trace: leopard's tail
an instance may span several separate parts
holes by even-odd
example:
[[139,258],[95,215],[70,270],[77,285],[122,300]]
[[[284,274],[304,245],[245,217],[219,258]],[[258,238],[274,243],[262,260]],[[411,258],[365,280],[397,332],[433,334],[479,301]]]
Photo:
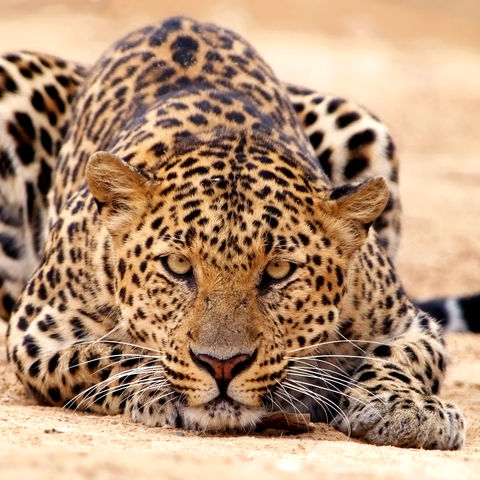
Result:
[[417,302],[417,305],[424,311],[428,313],[438,320],[444,326],[447,331],[467,331],[480,333],[480,294],[476,294],[469,296],[440,298],[424,301]]

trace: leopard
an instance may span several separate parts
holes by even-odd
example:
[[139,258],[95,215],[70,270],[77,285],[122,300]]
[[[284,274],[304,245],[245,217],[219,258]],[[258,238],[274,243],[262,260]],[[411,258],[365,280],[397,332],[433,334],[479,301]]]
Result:
[[280,81],[258,52],[239,35],[227,29],[185,17],[173,17],[137,30],[116,41],[91,67],[35,52],[13,52],[0,58],[0,195],[0,265],[2,316],[7,322],[7,356],[24,387],[42,404],[107,415],[121,414],[147,426],[189,429],[206,433],[254,431],[271,412],[310,414],[312,422],[328,422],[342,432],[372,444],[416,448],[455,450],[465,442],[465,421],[460,408],[438,396],[448,361],[442,324],[409,299],[394,265],[401,229],[397,150],[387,127],[372,112],[350,100]]

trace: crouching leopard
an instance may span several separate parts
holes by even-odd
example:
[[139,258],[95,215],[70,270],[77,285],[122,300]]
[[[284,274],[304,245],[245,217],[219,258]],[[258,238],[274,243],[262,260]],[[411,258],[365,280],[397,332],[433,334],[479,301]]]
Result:
[[270,412],[308,412],[313,420],[330,422],[343,432],[372,443],[421,448],[459,449],[465,440],[462,411],[437,396],[445,372],[446,355],[441,326],[407,298],[393,266],[400,228],[397,154],[388,130],[375,116],[351,101],[282,83],[254,49],[238,35],[226,29],[178,17],[137,30],[118,41],[90,68],[46,55],[20,51],[2,56],[0,64],[0,98],[1,290],[2,316],[8,320],[8,354],[22,383],[43,403],[107,414],[125,413],[134,421],[153,426],[169,426],[213,432],[252,430]]

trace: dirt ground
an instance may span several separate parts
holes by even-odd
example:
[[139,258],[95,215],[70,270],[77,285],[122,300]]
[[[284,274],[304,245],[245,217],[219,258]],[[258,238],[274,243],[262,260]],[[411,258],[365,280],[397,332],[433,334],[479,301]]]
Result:
[[[476,0],[331,1],[284,0],[205,1],[103,0],[56,2],[21,0],[0,0],[0,51],[22,48],[44,51],[91,63],[111,41],[133,28],[178,12],[230,26],[251,40],[281,78],[356,99],[378,114],[391,128],[402,159],[401,184],[404,209],[404,237],[397,264],[408,292],[415,298],[470,293],[480,290],[480,161],[480,3]],[[333,479],[469,479],[480,478],[480,336],[451,334],[447,338],[453,360],[442,395],[460,404],[468,419],[467,445],[461,452],[418,451],[365,445],[350,439],[326,426],[318,425],[312,433],[299,436],[206,436],[176,430],[153,429],[130,423],[120,417],[102,417],[37,406],[26,397],[6,364],[4,349],[0,341],[0,478],[70,479],[185,478],[200,479],[217,477],[279,479],[295,477]]]

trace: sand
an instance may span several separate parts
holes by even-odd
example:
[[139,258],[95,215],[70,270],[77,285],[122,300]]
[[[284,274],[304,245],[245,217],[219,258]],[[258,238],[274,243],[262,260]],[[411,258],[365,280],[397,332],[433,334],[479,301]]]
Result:
[[[0,50],[23,48],[40,50],[91,63],[112,40],[133,28],[176,12],[228,25],[248,37],[283,79],[354,98],[377,113],[391,128],[402,158],[401,183],[404,211],[404,229],[402,245],[397,264],[407,291],[415,298],[471,293],[480,290],[480,164],[479,160],[480,143],[480,3],[475,0],[382,2],[378,0],[308,1],[179,1],[120,0],[58,3],[41,1],[1,0]],[[322,424],[307,434],[292,436],[259,435],[239,436],[212,436],[170,429],[150,428],[132,423],[122,417],[102,417],[35,405],[24,393],[6,362],[3,342],[0,342],[0,478],[73,479],[182,478],[252,478],[395,479],[480,479],[480,336],[450,333],[447,338],[452,360],[441,396],[457,402],[464,410],[469,424],[465,449],[457,452],[426,451],[373,446],[353,440]]]

